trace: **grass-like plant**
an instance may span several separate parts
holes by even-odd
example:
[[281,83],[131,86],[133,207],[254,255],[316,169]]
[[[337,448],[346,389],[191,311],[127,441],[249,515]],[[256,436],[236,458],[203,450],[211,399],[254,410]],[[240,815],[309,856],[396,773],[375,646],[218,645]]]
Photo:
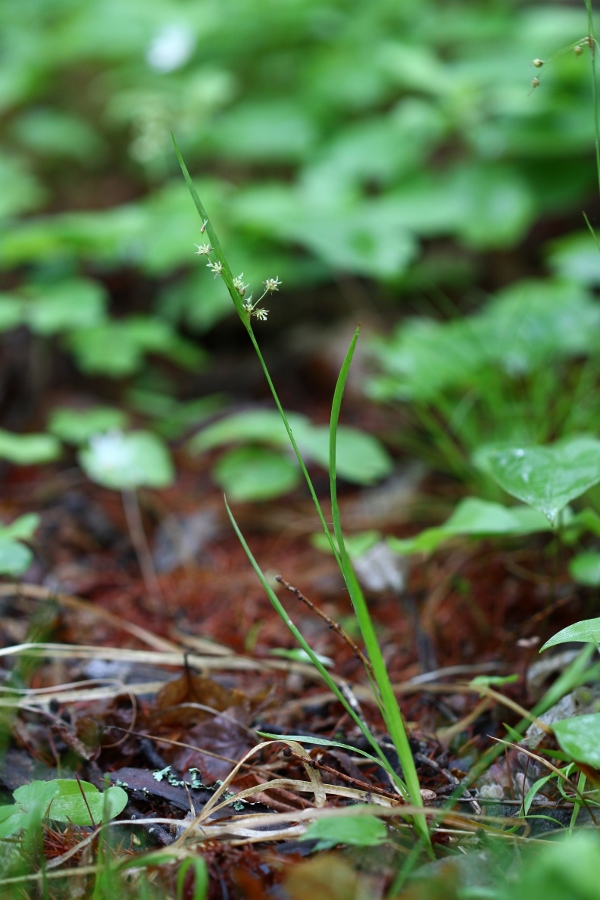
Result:
[[[173,137],[176,154],[191,195],[201,220],[201,233],[207,236],[209,242],[198,246],[198,255],[207,257],[207,265],[216,276],[223,279],[238,314],[255,350],[313,500],[320,522],[344,579],[372,667],[372,674],[367,672],[382,716],[397,753],[402,768],[403,778],[397,774],[385,756],[372,732],[351,706],[296,626],[292,623],[281,602],[272,589],[246,542],[227,503],[226,507],[233,526],[251,563],[273,606],[326,682],[368,741],[378,762],[387,772],[406,802],[417,809],[423,805],[419,781],[404,721],[392,687],[370,614],[345,545],[337,496],[336,475],[336,439],[343,393],[359,333],[357,328],[341,368],[334,394],[330,418],[329,471],[333,534],[328,525],[297,443],[273,383],[252,326],[252,319],[265,320],[267,312],[261,305],[262,299],[278,290],[279,278],[267,279],[264,283],[264,293],[256,300],[247,296],[241,275],[234,277],[208,215],[199,197],[176,142]],[[430,843],[425,817],[417,814],[413,818],[414,828],[426,846]]]

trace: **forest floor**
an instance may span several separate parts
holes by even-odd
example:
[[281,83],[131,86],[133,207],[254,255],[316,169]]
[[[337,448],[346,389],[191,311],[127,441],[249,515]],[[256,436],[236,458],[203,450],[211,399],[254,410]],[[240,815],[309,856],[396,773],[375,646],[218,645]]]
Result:
[[[387,895],[414,839],[402,816],[389,818],[389,843],[314,853],[315,841],[300,841],[300,826],[315,805],[300,751],[280,742],[269,742],[253,755],[259,732],[340,741],[359,752],[305,743],[329,810],[357,802],[399,806],[399,800],[383,771],[360,755],[366,742],[310,664],[282,656],[295,642],[265,595],[226,516],[222,493],[210,479],[211,454],[193,460],[175,448],[178,476],[173,488],[139,494],[143,522],[157,573],[157,584],[143,579],[120,495],[90,483],[75,464],[6,469],[1,509],[5,522],[29,510],[42,514],[35,542],[36,560],[21,583],[0,585],[0,635],[5,673],[24,690],[18,709],[4,710],[4,746],[0,774],[6,795],[32,780],[76,776],[102,787],[105,775],[128,790],[127,819],[144,819],[144,825],[116,830],[119,854],[174,845],[182,828],[148,819],[192,821],[245,754],[250,754],[227,788],[234,792],[249,790],[249,804],[225,803],[206,824],[208,836],[197,846],[208,865],[211,898],[338,898]],[[454,819],[441,824],[432,835],[438,856],[451,862],[455,845],[476,846],[481,814],[518,815],[527,788],[540,775],[533,760],[507,746],[472,791],[461,796],[457,786],[482,756],[541,695],[549,674],[536,668],[539,645],[560,628],[589,614],[590,598],[560,571],[543,562],[551,538],[543,536],[523,542],[455,542],[428,560],[367,559],[360,572],[388,667],[408,727],[426,804],[439,807],[455,792]],[[353,643],[358,637],[349,600],[333,558],[312,546],[319,523],[303,489],[278,501],[234,507],[245,538],[290,615],[315,651],[331,660],[331,674],[348,689],[393,762],[397,763]],[[370,529],[405,537],[448,515],[461,489],[399,455],[393,478],[370,489],[341,484],[342,521],[348,534]],[[285,405],[325,423],[336,363],[325,348],[299,362],[274,344],[269,350]],[[89,829],[45,830],[45,860],[89,863]],[[349,389],[343,420],[382,435],[401,425]],[[249,358],[243,352],[220,360],[229,388],[244,384],[238,404],[268,404],[257,377],[247,381]],[[477,675],[517,677],[494,692],[469,683]],[[45,403],[76,401],[80,392],[61,385]],[[250,813],[273,817],[273,825],[245,826],[235,820]],[[549,792],[545,813],[561,822],[561,803]],[[327,476],[315,470],[315,484],[327,508]],[[24,653],[23,644],[41,644],[37,657]],[[265,791],[260,786],[275,778],[279,784]],[[448,879],[443,896],[453,896]],[[291,588],[275,583],[278,574]]]

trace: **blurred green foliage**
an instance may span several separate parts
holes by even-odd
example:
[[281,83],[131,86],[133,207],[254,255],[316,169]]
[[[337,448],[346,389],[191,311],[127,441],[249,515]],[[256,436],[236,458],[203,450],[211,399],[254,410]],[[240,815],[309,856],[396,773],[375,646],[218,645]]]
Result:
[[[161,357],[189,372],[201,368],[209,359],[197,339],[233,310],[223,286],[193,253],[200,227],[174,157],[170,134],[173,130],[235,268],[250,285],[278,275],[289,289],[309,290],[345,275],[373,280],[398,302],[419,297],[482,300],[474,290],[492,253],[502,261],[538,228],[531,265],[527,251],[491,279],[504,284],[523,274],[555,276],[509,287],[473,318],[440,323],[439,316],[409,323],[375,345],[378,370],[367,391],[379,400],[410,400],[434,448],[431,461],[464,477],[472,477],[471,457],[484,442],[539,441],[597,426],[588,388],[596,383],[598,312],[588,292],[600,282],[595,246],[580,222],[583,204],[594,221],[595,161],[589,45],[576,55],[572,44],[585,38],[586,11],[566,3],[375,0],[367,5],[354,0],[129,0],[55,0],[5,1],[0,5],[2,147],[0,158],[0,333],[25,327],[34,337],[36,352],[49,344],[69,354],[82,374],[120,379],[145,372],[149,357]],[[176,436],[220,406],[216,397],[206,410],[180,406],[168,398],[168,385],[148,379],[135,383],[128,399],[167,436]],[[221,464],[220,479],[227,484],[240,465],[239,451],[231,451]],[[283,461],[282,482],[296,479]],[[571,365],[584,355],[591,361],[581,369]],[[540,69],[531,64],[536,56],[547,61]]]
[[[289,286],[307,286],[346,272],[393,284],[444,283],[469,276],[460,254],[513,247],[542,216],[573,212],[594,183],[593,118],[590,112],[589,55],[565,54],[540,71],[531,67],[533,56],[545,58],[585,35],[585,12],[567,4],[526,4],[503,0],[488,3],[393,0],[259,0],[171,0],[163,2],[88,0],[4,0],[0,8],[3,61],[0,83],[4,138],[0,161],[0,260],[11,289],[0,305],[0,328],[11,328],[24,319],[36,331],[70,333],[67,344],[84,370],[118,377],[139,369],[147,352],[166,354],[197,367],[203,358],[165,329],[137,319],[114,331],[109,316],[119,315],[117,299],[105,296],[111,272],[133,270],[149,284],[140,310],[201,333],[230,311],[226,293],[194,259],[191,238],[199,229],[174,161],[169,132],[174,131],[236,266],[251,283],[277,273]],[[462,250],[438,253],[434,270],[427,266],[432,240],[449,238]],[[552,265],[566,266],[577,247],[554,249]],[[61,299],[78,316],[71,323],[62,318]],[[541,88],[530,91],[531,75],[540,75]],[[81,289],[82,303],[72,303],[73,286]],[[106,344],[116,347],[110,356],[96,350]],[[36,309],[36,296],[44,299],[45,312]]]

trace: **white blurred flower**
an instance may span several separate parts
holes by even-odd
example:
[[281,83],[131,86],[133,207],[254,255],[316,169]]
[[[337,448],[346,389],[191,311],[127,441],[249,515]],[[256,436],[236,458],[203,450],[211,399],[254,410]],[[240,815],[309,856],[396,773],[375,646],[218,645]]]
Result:
[[192,54],[196,43],[194,35],[188,26],[177,24],[170,24],[163,27],[150,43],[146,53],[146,61],[150,67],[160,72],[166,73],[178,69],[188,61]]

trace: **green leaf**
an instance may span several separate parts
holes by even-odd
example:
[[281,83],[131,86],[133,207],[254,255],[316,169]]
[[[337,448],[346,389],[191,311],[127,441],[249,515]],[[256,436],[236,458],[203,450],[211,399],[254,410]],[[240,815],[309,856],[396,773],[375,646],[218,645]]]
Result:
[[561,749],[570,755],[573,760],[589,765],[597,769],[600,768],[600,713],[595,713],[561,720],[552,724],[552,728]]
[[555,241],[550,245],[548,257],[549,266],[561,276],[576,283],[592,286],[600,285],[600,270],[598,254],[598,250],[588,230],[583,231],[568,234]]
[[197,856],[186,859],[180,866],[177,874],[176,887],[177,893],[176,900],[183,900],[184,897],[190,897],[189,892],[185,888],[186,877],[190,867],[194,872],[193,884],[193,891],[191,896],[191,900],[205,900],[208,895],[209,883],[209,878],[207,865],[203,856]]
[[551,774],[542,777],[535,781],[527,793],[523,803],[523,811],[526,816],[529,811],[534,798],[540,790],[548,781],[557,776]]
[[474,686],[500,686],[506,684],[516,683],[519,679],[519,674],[512,674],[507,676],[490,676],[482,675],[474,677],[471,681],[470,684]]
[[594,551],[588,551],[577,555],[569,562],[569,573],[574,580],[583,585],[596,587],[600,585],[600,552]]
[[517,536],[549,530],[550,526],[546,518],[536,510],[525,507],[506,507],[500,504],[473,498],[464,498],[458,505],[448,520],[443,525],[425,530],[414,537],[407,539],[387,538],[387,542],[392,549],[404,555],[421,552],[426,553],[434,552],[441,544],[453,537],[461,536],[484,537]]
[[559,514],[570,501],[580,496],[600,480],[600,441],[587,437],[572,437],[550,447],[535,446],[501,451],[489,456],[490,473],[504,490],[543,513],[554,527],[557,523]]
[[[338,475],[349,482],[365,485],[372,484],[390,474],[393,469],[393,462],[378,439],[368,433],[346,426],[339,426],[337,432],[337,451],[336,462]],[[296,437],[302,453],[325,468],[329,467],[329,430],[327,426],[318,427],[311,426],[298,430]]]
[[[56,779],[50,782],[35,781],[16,790],[14,796],[17,805],[26,811],[36,806],[42,806],[44,814],[57,821],[84,826],[89,826],[101,822],[106,813],[106,818],[110,819],[120,814],[127,803],[128,798],[126,792],[118,786],[108,788],[104,793],[100,793],[96,787],[88,782],[71,779]],[[85,801],[81,793],[85,795]]]
[[20,830],[25,828],[28,823],[28,816],[15,804],[5,805],[0,807],[0,839],[5,839],[16,833]]
[[5,539],[18,540],[26,540],[31,538],[38,527],[40,523],[40,516],[34,513],[29,513],[19,517],[9,525],[0,527],[0,537]]
[[540,652],[559,644],[573,642],[582,642],[596,644],[600,644],[600,617],[591,619],[583,620],[566,627],[557,633],[551,638],[540,648]]
[[339,844],[346,844],[356,846],[377,846],[385,842],[388,838],[386,826],[381,820],[371,815],[362,816],[344,816],[319,819],[311,824],[299,840],[319,840],[318,849],[322,849]]
[[16,541],[0,537],[0,576],[18,577],[28,568],[33,560],[33,553],[28,547]]
[[[356,559],[366,553],[381,540],[381,532],[374,530],[367,531],[345,536],[345,544],[347,552],[351,559]],[[326,553],[332,553],[331,547],[326,535],[322,532],[311,534],[310,543],[317,549]]]
[[[64,822],[72,822],[77,825],[91,825],[90,812],[94,823],[99,823],[105,819],[111,819],[120,814],[125,807],[128,801],[127,793],[120,786],[111,786],[102,794],[92,785],[85,782],[68,780],[58,780],[59,790],[51,805],[49,814],[52,819]],[[85,794],[85,802],[81,792],[81,787]]]
[[76,331],[69,335],[67,344],[75,355],[79,366],[86,372],[114,377],[122,377],[133,373],[140,368],[147,353],[154,353],[167,357],[184,368],[195,370],[205,360],[205,354],[200,348],[179,336],[168,322],[149,316],[133,316],[128,319],[103,322]]
[[5,459],[16,465],[36,465],[50,462],[58,458],[61,453],[61,446],[59,442],[54,436],[46,434],[33,434],[21,435],[0,429],[0,458]]
[[[289,442],[287,432],[278,412],[267,410],[251,410],[227,416],[201,430],[188,443],[187,448],[194,453],[199,453],[227,443],[252,442],[261,442],[286,448]],[[308,419],[300,414],[288,413],[287,418],[293,432],[308,427]]]
[[58,784],[56,780],[46,781],[36,780],[18,788],[12,793],[15,800],[23,810],[27,810],[37,805],[42,805],[47,806],[57,794],[59,790]]
[[[201,452],[222,444],[244,441],[271,444],[282,448],[289,446],[289,438],[280,416],[276,411],[260,410],[251,410],[226,417],[202,430],[188,442],[188,449],[192,452]],[[392,462],[382,445],[375,437],[357,429],[341,426],[338,432],[338,471],[341,477],[354,483],[369,484],[389,474],[392,469]],[[312,460],[324,468],[328,468],[329,436],[327,426],[314,426],[301,414],[286,414],[291,428],[304,457]]]
[[155,434],[145,431],[126,433],[117,431],[93,436],[88,446],[80,451],[78,457],[80,464],[90,479],[108,488],[116,490],[129,490],[144,486],[156,488],[166,487],[172,483],[175,473],[169,452],[163,441]]
[[213,468],[213,477],[231,500],[242,502],[268,500],[286,493],[295,488],[300,480],[300,473],[296,463],[281,453],[267,448],[250,446],[234,449],[224,454]]
[[116,408],[99,406],[85,409],[63,408],[57,408],[52,411],[48,421],[48,430],[65,442],[80,446],[86,443],[93,435],[109,431],[123,429],[127,424],[128,418],[125,412]]
[[38,289],[41,296],[32,298],[26,305],[26,319],[33,332],[49,335],[65,331],[69,332],[92,327],[102,322],[106,316],[106,307],[105,290],[98,282],[80,279],[74,279]]

